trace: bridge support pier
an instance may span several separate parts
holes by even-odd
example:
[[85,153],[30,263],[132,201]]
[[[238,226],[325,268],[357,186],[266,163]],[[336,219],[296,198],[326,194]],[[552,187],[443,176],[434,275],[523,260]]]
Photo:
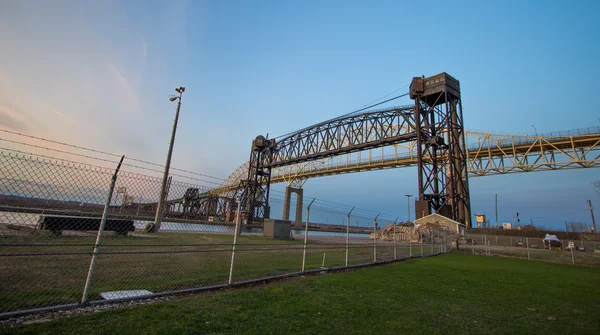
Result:
[[282,217],[283,220],[290,220],[290,214],[291,196],[292,192],[297,194],[296,206],[295,221],[295,226],[301,227],[302,223],[302,217],[303,195],[303,190],[301,187],[297,187],[287,186],[285,191],[283,212]]

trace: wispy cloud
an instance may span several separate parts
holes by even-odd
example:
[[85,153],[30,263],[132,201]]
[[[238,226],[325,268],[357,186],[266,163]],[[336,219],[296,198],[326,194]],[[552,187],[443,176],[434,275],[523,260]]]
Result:
[[147,58],[148,48],[148,44],[146,40],[142,40],[141,43],[142,43],[143,53],[143,60],[145,63],[146,56]]
[[25,132],[29,131],[40,124],[21,110],[17,108],[4,103],[0,103],[0,124],[9,128],[16,131]]
[[109,62],[108,65],[112,78],[116,92],[118,101],[125,106],[126,109],[132,112],[140,112],[139,100],[138,96],[136,92],[127,79],[112,62]]

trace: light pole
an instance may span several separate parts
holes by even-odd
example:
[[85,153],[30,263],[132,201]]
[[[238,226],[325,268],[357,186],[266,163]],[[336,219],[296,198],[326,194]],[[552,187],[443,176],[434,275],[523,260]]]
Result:
[[170,143],[165,166],[159,198],[157,210],[156,212],[155,223],[149,231],[154,232],[158,232],[160,228],[163,213],[166,194],[165,194],[171,159],[177,126],[181,103],[182,95],[185,90],[185,87],[180,87],[175,89],[179,96],[173,96],[169,99],[172,103],[173,101],[178,100],[174,123],[173,126]]
[[407,222],[410,222],[410,198],[413,196],[409,194],[404,195],[407,197],[407,201],[408,213],[408,218]]
[[533,124],[532,126],[534,130],[535,135],[537,138],[538,134],[537,136],[537,130],[535,126]]

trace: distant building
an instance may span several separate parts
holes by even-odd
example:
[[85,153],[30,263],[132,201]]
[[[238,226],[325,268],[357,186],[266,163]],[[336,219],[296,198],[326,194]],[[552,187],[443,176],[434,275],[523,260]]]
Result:
[[486,215],[484,214],[475,214],[476,224],[477,222],[477,227],[485,227],[486,221]]
[[454,234],[465,235],[466,225],[436,213],[424,217],[414,220],[415,226],[420,226],[433,227],[438,226],[440,230],[446,228]]

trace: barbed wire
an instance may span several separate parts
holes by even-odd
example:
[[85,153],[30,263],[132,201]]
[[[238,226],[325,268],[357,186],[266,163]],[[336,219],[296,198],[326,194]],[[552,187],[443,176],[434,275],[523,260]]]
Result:
[[[86,166],[94,167],[96,168],[107,169],[107,166],[102,166],[70,160],[49,156],[41,154],[35,154],[15,149],[0,147],[0,150],[9,151],[32,157],[38,157],[47,159],[54,160]],[[188,179],[202,182],[216,185],[220,185],[220,183],[205,180],[193,177],[170,173],[169,176],[175,176]],[[126,163],[124,163],[121,165],[155,172],[162,173],[163,171],[138,166]],[[98,160],[111,163],[117,164],[119,162],[96,158]],[[82,155],[76,154],[76,156],[87,157],[86,155]]]
[[[88,151],[119,158],[123,155],[111,153],[105,151],[94,149],[58,141],[12,131],[4,129],[0,129],[0,131],[11,134],[51,143],[57,144],[74,148]],[[170,169],[174,170],[213,179],[225,181],[227,179],[191,171],[173,167]],[[48,148],[11,140],[0,138],[0,140],[8,141],[13,143],[36,147],[43,149],[50,150],[72,154],[75,154],[68,152],[62,151],[58,149],[52,149]],[[141,163],[160,167],[164,167],[164,165],[130,157],[127,157],[129,160],[134,161]],[[89,158],[102,160],[101,158],[97,158],[90,156],[82,155]]]

